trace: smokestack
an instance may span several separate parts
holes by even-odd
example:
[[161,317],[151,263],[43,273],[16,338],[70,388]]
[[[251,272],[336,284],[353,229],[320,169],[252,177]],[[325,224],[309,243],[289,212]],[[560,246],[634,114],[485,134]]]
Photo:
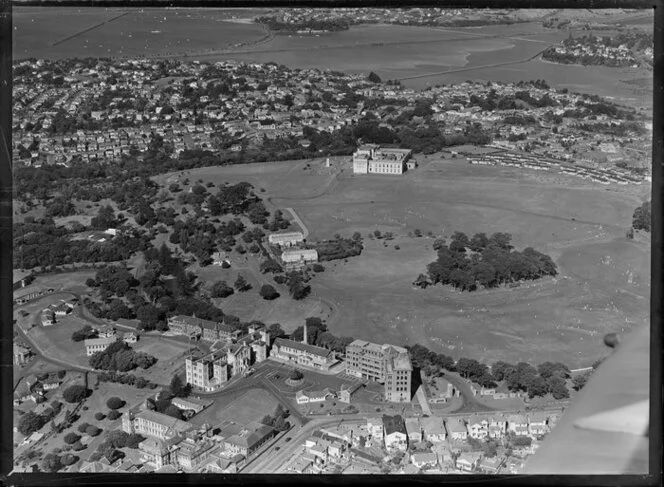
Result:
[[308,343],[307,330],[307,326],[305,321],[304,328],[304,332],[303,343],[307,344]]

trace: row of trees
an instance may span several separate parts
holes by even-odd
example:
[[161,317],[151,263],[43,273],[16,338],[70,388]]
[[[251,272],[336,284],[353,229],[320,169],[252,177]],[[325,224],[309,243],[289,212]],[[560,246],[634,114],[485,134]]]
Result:
[[337,234],[334,239],[319,242],[315,244],[315,249],[317,250],[319,261],[328,261],[342,259],[355,256],[360,255],[363,249],[361,238],[355,239],[342,238]]
[[[556,265],[549,256],[528,247],[521,252],[514,250],[511,244],[511,234],[496,232],[490,238],[483,233],[478,233],[470,239],[465,233],[455,232],[448,247],[442,239],[433,243],[439,258],[427,266],[428,278],[434,283],[448,284],[460,290],[473,291],[480,287],[491,288],[504,284],[524,280],[534,280],[548,275],[554,277],[557,273]],[[423,286],[428,283],[420,275],[415,283]]]
[[643,230],[650,233],[651,227],[651,223],[652,219],[651,212],[651,201],[646,201],[640,206],[636,208],[633,215],[632,228],[635,230]]

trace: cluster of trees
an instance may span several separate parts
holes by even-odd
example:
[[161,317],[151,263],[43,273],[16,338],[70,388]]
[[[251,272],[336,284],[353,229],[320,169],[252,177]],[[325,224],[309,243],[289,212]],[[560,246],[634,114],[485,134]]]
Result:
[[182,410],[171,403],[174,397],[187,397],[191,391],[191,385],[183,382],[180,376],[174,375],[168,388],[160,391],[155,398],[148,398],[146,401],[147,408],[182,420],[186,418]]
[[474,359],[462,357],[455,362],[452,357],[431,351],[427,347],[417,344],[412,346],[406,346],[409,352],[414,366],[419,368],[429,375],[438,375],[443,370],[458,372],[461,376],[484,387],[495,387],[498,382],[504,382],[510,391],[518,391],[527,392],[530,397],[542,396],[550,392],[555,399],[562,399],[569,396],[566,381],[570,376],[570,369],[562,363],[548,361],[540,364],[537,368],[526,362],[521,362],[515,365],[500,360],[490,367]]
[[33,411],[28,411],[20,417],[16,425],[19,432],[26,437],[39,430],[52,419],[47,414],[38,414]]
[[296,300],[301,300],[305,298],[311,293],[311,288],[306,282],[309,276],[305,277],[302,272],[293,271],[286,275],[286,281],[291,297]]
[[455,232],[448,247],[441,239],[434,242],[434,248],[437,252],[439,258],[427,266],[428,276],[433,283],[449,284],[460,290],[473,291],[480,287],[491,288],[504,284],[524,280],[533,280],[549,275],[554,277],[557,273],[557,267],[550,257],[529,247],[520,252],[513,249],[510,234],[498,232],[488,237],[483,233],[475,234],[470,240],[465,233]]
[[85,325],[84,327],[78,330],[73,333],[71,339],[75,342],[79,342],[87,339],[98,338],[98,330],[94,329],[89,325]]
[[[326,324],[319,317],[309,317],[305,320],[307,327],[307,337],[308,343],[334,351],[338,353],[345,353],[346,346],[351,343],[354,339],[353,337],[338,337],[329,332]],[[290,340],[302,341],[304,337],[304,326],[299,326],[290,335]]]
[[[626,46],[630,50],[641,52],[648,48],[653,49],[653,37],[652,33],[630,31],[613,36],[596,36],[592,34],[581,36],[576,38],[571,35],[561,43],[567,48],[584,47],[592,47],[599,49],[604,47],[611,48],[616,48],[622,45]],[[616,67],[632,65],[636,59],[632,56],[619,57],[606,56],[599,54],[583,54],[577,55],[571,52],[558,53],[554,47],[550,47],[545,50],[542,55],[544,59],[564,64],[579,63],[586,65],[604,65]]]
[[651,232],[651,202],[646,200],[641,206],[636,208],[634,212],[633,217],[632,228],[635,230],[643,230],[647,232]]
[[146,439],[146,438],[141,435],[136,433],[130,434],[121,430],[114,430],[109,432],[108,432],[102,443],[100,443],[96,450],[91,456],[89,461],[97,461],[102,458],[106,458],[110,461],[115,460],[119,457],[125,455],[118,449],[125,448],[137,449],[140,443]]
[[130,348],[126,342],[118,340],[110,345],[104,350],[93,354],[89,360],[90,365],[96,369],[110,370],[114,371],[125,372],[139,367],[146,370],[157,362],[157,358],[144,352],[136,352]]
[[46,472],[53,473],[58,471],[67,466],[72,465],[78,461],[79,461],[79,457],[70,453],[65,454],[61,456],[57,454],[53,453],[47,453],[42,460],[41,465],[42,470]]
[[267,415],[261,419],[261,423],[272,427],[278,431],[287,431],[290,427],[290,423],[286,419],[289,415],[289,411],[284,409],[279,403],[275,408],[275,412],[271,415]]
[[359,255],[361,254],[363,247],[361,239],[354,239],[342,238],[337,234],[334,239],[319,242],[315,244],[318,255],[320,261],[328,261],[342,259]]
[[73,240],[65,227],[56,227],[52,218],[45,218],[36,223],[14,223],[14,267],[27,269],[42,266],[52,266],[70,264],[78,262],[92,263],[103,262],[114,262],[126,260],[135,252],[147,248],[149,237],[143,232],[137,229],[130,233],[119,231],[117,236],[103,242],[98,242],[85,239]]

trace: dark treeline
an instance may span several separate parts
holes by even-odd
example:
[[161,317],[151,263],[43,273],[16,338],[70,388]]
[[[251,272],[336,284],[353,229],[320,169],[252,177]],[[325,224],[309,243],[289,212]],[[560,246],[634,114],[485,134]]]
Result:
[[647,232],[651,231],[651,201],[646,201],[640,206],[636,208],[633,215],[633,219],[632,226],[634,230],[643,230]]
[[[441,239],[434,242],[434,249],[438,254],[438,259],[427,266],[428,276],[433,283],[449,284],[458,289],[466,291],[473,291],[479,288],[493,288],[503,284],[524,280],[534,280],[548,275],[554,277],[557,273],[556,266],[550,257],[529,247],[520,252],[515,250],[511,244],[511,235],[507,233],[495,233],[489,237],[482,233],[476,234],[470,239],[463,232],[455,232],[448,247]],[[426,285],[419,278],[418,285]]]

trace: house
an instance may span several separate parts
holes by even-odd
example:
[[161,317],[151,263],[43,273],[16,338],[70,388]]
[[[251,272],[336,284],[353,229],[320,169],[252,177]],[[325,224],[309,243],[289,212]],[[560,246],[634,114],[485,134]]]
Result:
[[458,470],[470,472],[474,471],[477,467],[482,454],[475,452],[462,452],[456,460],[455,465]]
[[55,315],[53,311],[51,309],[47,308],[43,310],[42,309],[41,318],[41,322],[43,326],[51,326],[55,324],[56,323],[55,319]]
[[485,418],[481,418],[476,415],[472,415],[466,424],[469,436],[476,439],[485,439],[488,435],[488,420]]
[[26,363],[30,358],[33,355],[30,349],[19,344],[13,343],[13,349],[14,365],[22,365]]
[[103,351],[118,339],[114,336],[111,337],[103,338],[88,339],[84,340],[84,344],[86,351],[86,355],[89,356],[93,355],[95,353]]
[[385,446],[388,451],[395,449],[405,451],[408,445],[408,436],[403,418],[399,415],[390,416],[388,415],[383,415],[384,437]]
[[519,436],[526,436],[529,434],[528,421],[525,415],[517,414],[508,416],[507,421],[507,429],[512,432]]
[[367,420],[367,426],[368,432],[374,442],[378,442],[382,443],[384,438],[384,425],[382,419],[379,417],[368,417]]
[[442,418],[434,416],[430,417],[425,417],[420,419],[420,422],[424,439],[433,443],[443,442],[447,437],[447,432]]
[[50,378],[43,381],[41,383],[41,387],[43,391],[47,391],[55,389],[59,387],[61,383],[61,381],[56,378]]
[[468,436],[468,431],[463,420],[457,417],[452,417],[447,419],[446,424],[446,428],[452,440],[465,440]]
[[409,443],[416,443],[422,441],[422,429],[419,418],[407,418],[405,421],[405,425],[408,437]]
[[355,394],[363,385],[360,383],[355,383],[353,384],[346,384],[342,385],[339,391],[337,391],[337,396],[340,401],[345,403],[350,404],[352,398]]
[[98,334],[98,338],[111,338],[115,337],[117,332],[116,332],[115,328],[110,325],[104,325],[98,328],[97,327]]
[[137,334],[133,332],[127,332],[123,334],[122,340],[128,344],[132,344],[137,342],[138,338]]
[[544,413],[538,412],[534,412],[528,415],[528,430],[531,435],[542,435],[548,432],[548,417]]
[[288,470],[299,474],[306,474],[313,473],[313,462],[309,459],[302,456],[298,456],[295,460],[288,468]]
[[438,466],[438,458],[436,454],[432,452],[419,452],[411,454],[410,459],[412,464],[420,469],[425,468],[432,468]]
[[281,259],[287,269],[292,269],[301,268],[309,264],[318,262],[318,254],[316,249],[296,249],[294,250],[286,250],[281,255]]
[[176,397],[171,400],[171,404],[177,407],[182,410],[192,410],[196,413],[200,412],[212,404],[212,401],[202,400],[192,396],[186,398]]
[[334,352],[330,350],[310,344],[282,338],[276,338],[272,349],[270,353],[270,357],[279,359],[307,367],[326,371],[337,362]]
[[504,463],[505,459],[497,456],[492,458],[482,458],[477,467],[479,471],[488,474],[495,474],[499,473]]

